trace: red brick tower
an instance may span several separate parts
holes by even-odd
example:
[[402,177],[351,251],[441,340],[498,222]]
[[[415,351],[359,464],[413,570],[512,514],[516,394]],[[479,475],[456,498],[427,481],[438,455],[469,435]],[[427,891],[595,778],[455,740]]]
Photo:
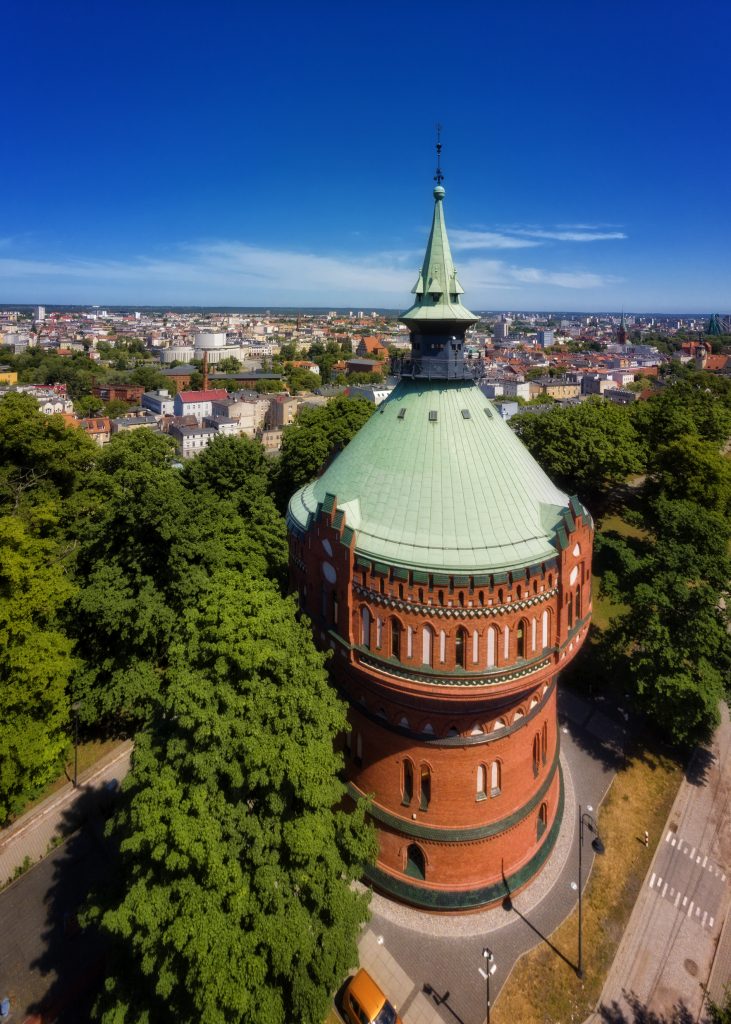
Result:
[[563,803],[556,707],[556,675],[578,651],[590,623],[593,524],[582,504],[555,487],[477,387],[463,352],[465,331],[478,319],[464,307],[442,215],[444,192],[438,170],[433,226],[413,305],[401,318],[411,331],[412,352],[394,392],[320,478],[293,496],[288,512],[292,585],[311,619],[317,642],[333,651],[331,678],[350,706],[351,732],[346,739],[346,763],[351,793],[372,796],[370,814],[379,834],[380,854],[368,878],[377,888],[397,899],[433,910],[469,910],[494,902],[526,885],[544,865],[559,832]]

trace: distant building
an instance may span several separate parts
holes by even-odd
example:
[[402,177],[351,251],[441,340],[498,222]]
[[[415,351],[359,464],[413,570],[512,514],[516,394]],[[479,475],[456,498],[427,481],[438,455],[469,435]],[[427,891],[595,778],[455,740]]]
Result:
[[539,346],[543,349],[551,347],[555,344],[554,332],[551,330],[539,330],[537,333],[537,341]]
[[46,317],[46,310],[44,306],[40,305],[36,307],[34,319],[37,322],[43,322]]
[[138,385],[118,384],[110,384],[108,385],[94,385],[92,388],[92,395],[104,401],[109,401],[118,400],[128,402],[139,402],[144,394],[144,387]]
[[13,370],[8,366],[0,366],[0,383],[5,384],[17,384],[17,371]]
[[80,428],[99,446],[103,446],[109,442],[111,434],[111,423],[109,417],[89,417],[84,418],[79,421]]
[[191,378],[193,374],[199,372],[195,365],[185,364],[160,371],[165,377],[175,382],[178,392],[188,388]]
[[205,416],[211,416],[213,402],[228,398],[228,392],[223,389],[207,389],[209,390],[187,391],[178,392],[174,400],[174,412],[176,416],[187,415],[193,415],[200,421]]
[[287,396],[276,395],[271,401],[267,413],[265,422],[268,429],[280,429],[294,422],[299,405],[297,399]]
[[378,361],[370,359],[357,357],[346,360],[346,375],[357,373],[374,373],[379,375],[383,375],[383,364]]
[[132,431],[143,428],[148,428],[153,430],[159,432],[158,422],[155,416],[148,412],[140,412],[117,418],[111,420],[111,433],[114,434]]
[[175,440],[179,456],[184,460],[192,458],[206,448],[218,433],[214,428],[201,426],[187,427],[170,426],[169,435]]
[[393,387],[374,385],[355,385],[348,388],[348,395],[351,397],[360,397],[378,406],[389,397],[393,390]]
[[495,325],[493,331],[493,338],[497,341],[503,341],[507,339],[509,335],[510,321],[505,318],[501,318]]
[[165,415],[169,416],[174,414],[174,398],[166,389],[161,389],[156,391],[147,392],[142,395],[140,403],[143,409],[146,409],[157,415],[161,416]]

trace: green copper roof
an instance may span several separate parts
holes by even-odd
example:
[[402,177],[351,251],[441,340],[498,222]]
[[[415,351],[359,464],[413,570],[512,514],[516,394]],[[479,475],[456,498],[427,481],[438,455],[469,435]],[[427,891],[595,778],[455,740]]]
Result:
[[538,563],[557,554],[551,540],[570,499],[555,486],[475,384],[465,381],[403,381],[318,479],[298,491],[291,500],[287,519],[305,530],[328,493],[336,496],[338,509],[345,511],[347,525],[355,531],[355,551],[362,557],[419,569],[455,572],[484,572]]
[[473,323],[479,319],[462,305],[460,297],[463,293],[463,289],[458,281],[447,234],[443,211],[444,188],[439,184],[433,191],[435,202],[433,221],[422,268],[412,292],[416,295],[416,301],[400,318],[404,323],[445,320]]

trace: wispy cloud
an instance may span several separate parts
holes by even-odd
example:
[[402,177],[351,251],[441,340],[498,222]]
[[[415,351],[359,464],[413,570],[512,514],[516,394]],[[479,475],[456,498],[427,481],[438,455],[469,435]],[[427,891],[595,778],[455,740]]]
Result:
[[574,242],[587,242],[609,240],[622,240],[628,237],[623,231],[607,231],[589,230],[581,226],[577,226],[569,230],[521,229],[514,229],[515,235],[526,236],[530,238]]
[[[232,240],[216,240],[181,245],[159,256],[140,255],[127,260],[66,258],[38,260],[0,256],[0,274],[4,301],[103,302],[107,303],[245,305],[374,305],[398,307],[406,304],[422,254],[407,250],[373,252],[359,257],[263,247]],[[465,254],[458,271],[471,303],[478,307],[498,291],[521,289],[526,301],[545,289],[601,289],[616,279],[589,271],[520,266],[508,261]]]
[[513,249],[533,247],[540,245],[540,242],[524,238],[518,238],[501,232],[454,229],[450,229],[449,236],[452,248],[456,251],[491,249]]

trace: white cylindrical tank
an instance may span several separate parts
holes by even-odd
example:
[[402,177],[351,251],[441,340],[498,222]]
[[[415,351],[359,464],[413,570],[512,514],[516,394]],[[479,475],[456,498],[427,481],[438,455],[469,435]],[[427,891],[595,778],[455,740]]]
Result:
[[208,349],[214,349],[223,348],[226,343],[226,332],[200,332],[195,334],[194,343],[196,351],[202,351]]
[[192,346],[174,346],[160,350],[159,355],[161,362],[165,364],[172,364],[173,362],[188,363],[194,358],[195,353]]

